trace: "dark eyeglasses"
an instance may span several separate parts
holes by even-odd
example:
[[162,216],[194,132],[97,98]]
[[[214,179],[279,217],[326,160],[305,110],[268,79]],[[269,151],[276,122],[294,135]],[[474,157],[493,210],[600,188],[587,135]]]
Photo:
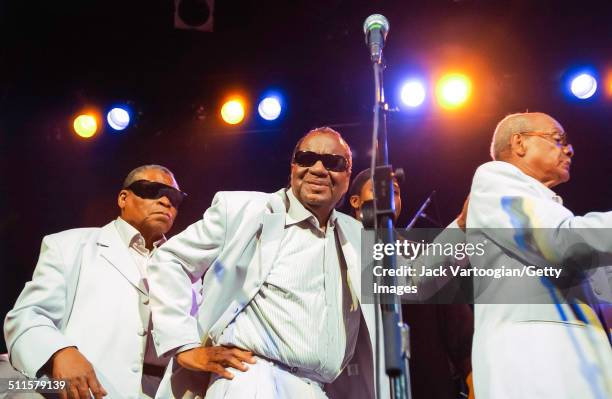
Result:
[[161,183],[145,180],[138,180],[123,188],[131,191],[136,195],[144,199],[157,199],[166,196],[174,207],[178,208],[183,200],[187,195],[187,194],[173,187]]
[[302,167],[310,167],[316,164],[317,161],[321,161],[323,165],[328,171],[339,172],[343,172],[347,170],[349,165],[347,159],[343,156],[335,154],[320,154],[310,151],[297,151],[292,162]]

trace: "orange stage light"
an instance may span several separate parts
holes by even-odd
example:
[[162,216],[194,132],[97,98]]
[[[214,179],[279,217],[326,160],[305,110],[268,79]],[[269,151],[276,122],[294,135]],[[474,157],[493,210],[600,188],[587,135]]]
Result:
[[85,138],[90,138],[96,134],[97,128],[97,122],[95,116],[88,114],[81,114],[74,119],[73,126],[74,130],[78,136]]
[[221,116],[224,121],[230,125],[234,125],[239,123],[243,121],[245,114],[245,108],[243,103],[240,100],[234,99],[228,101],[224,103],[221,109]]
[[436,94],[437,100],[440,106],[445,109],[455,109],[464,105],[469,98],[472,92],[472,84],[470,79],[466,75],[459,73],[450,73],[443,76],[438,82],[436,86]]

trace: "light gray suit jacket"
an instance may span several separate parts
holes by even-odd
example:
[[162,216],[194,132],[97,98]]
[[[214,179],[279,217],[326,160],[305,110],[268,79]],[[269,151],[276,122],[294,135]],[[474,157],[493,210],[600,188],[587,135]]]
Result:
[[126,246],[121,240],[113,221],[101,228],[83,228],[64,231],[44,237],[40,254],[32,280],[26,284],[13,309],[7,314],[4,327],[5,337],[12,365],[28,377],[34,378],[53,353],[65,347],[75,346],[93,365],[99,380],[113,399],[137,398],[141,390],[142,366],[150,314],[148,307],[149,296],[142,282],[140,273]]
[[[200,343],[208,344],[213,337],[217,337],[260,289],[273,265],[283,237],[288,201],[284,189],[272,194],[255,192],[220,192],[215,195],[211,206],[200,220],[172,238],[156,252],[150,267],[149,277],[152,315],[154,324],[154,340],[159,353],[173,354],[174,350],[187,344]],[[352,363],[359,364],[359,375],[345,375],[336,380],[349,387],[350,398],[374,398],[374,364],[371,344],[374,340],[374,309],[372,305],[362,305],[361,309],[367,329],[360,337]],[[351,288],[359,299],[361,288],[360,235],[361,226],[355,219],[339,213],[337,218],[339,239],[346,262]],[[191,373],[175,364],[168,368],[157,395],[161,398],[202,396],[206,389],[205,373]],[[190,299],[189,294],[190,282],[203,276],[203,301],[196,319],[189,316]],[[388,397],[387,377],[383,377],[382,382],[383,397]]]
[[[507,278],[495,280],[475,282],[475,328],[472,363],[476,398],[599,398],[612,398],[612,353],[604,331],[591,325],[587,326],[578,321],[568,305],[542,304],[492,304],[521,290],[547,298],[549,291],[538,278]],[[600,262],[607,262],[612,251],[612,238],[609,234],[612,227],[612,213],[591,213],[577,218],[556,199],[555,193],[511,164],[504,162],[488,162],[477,169],[472,184],[467,222],[469,242],[486,242],[485,256],[471,258],[472,266],[485,268],[494,263],[508,267],[527,265],[540,265],[552,262],[556,265],[563,265],[570,253],[566,251],[577,239],[589,245],[589,250],[598,254]],[[609,299],[610,290],[604,269],[589,270],[591,287],[600,292],[599,301]],[[536,245],[527,249],[517,243],[515,234],[537,232]]]

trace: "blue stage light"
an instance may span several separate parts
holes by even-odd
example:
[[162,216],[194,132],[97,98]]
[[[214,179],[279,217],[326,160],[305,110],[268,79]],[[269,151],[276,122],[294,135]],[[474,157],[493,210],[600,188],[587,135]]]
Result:
[[411,107],[417,107],[421,105],[424,101],[426,96],[425,86],[421,81],[417,80],[410,80],[403,84],[400,93],[400,97],[404,105]]
[[118,131],[123,130],[129,125],[130,121],[130,117],[129,113],[125,108],[115,107],[108,112],[107,117],[107,122],[111,128]]
[[593,96],[597,89],[597,81],[594,76],[588,73],[583,73],[573,78],[571,82],[570,89],[573,95],[580,99],[587,99]]
[[258,110],[259,115],[264,119],[270,121],[277,119],[280,115],[282,109],[281,104],[278,98],[274,97],[266,97],[259,103]]

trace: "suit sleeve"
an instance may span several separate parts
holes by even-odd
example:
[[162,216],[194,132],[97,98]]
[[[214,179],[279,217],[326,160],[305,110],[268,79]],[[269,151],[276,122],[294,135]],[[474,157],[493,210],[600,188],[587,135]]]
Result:
[[200,279],[220,254],[225,243],[227,214],[225,200],[221,192],[214,197],[211,207],[207,209],[202,219],[169,240],[157,250],[148,267],[148,281],[150,289],[150,304],[154,326],[153,331],[154,341],[158,354],[164,354],[186,345],[200,344],[200,337],[196,318],[197,312],[192,312],[193,302],[192,283]]
[[57,350],[74,345],[60,332],[58,327],[65,316],[66,310],[66,295],[65,264],[59,246],[51,236],[46,236],[43,240],[38,261],[31,281],[26,284],[24,289],[18,298],[14,307],[6,316],[4,327],[5,338],[13,367],[22,372],[30,378],[34,378],[40,369]]
[[575,216],[561,204],[543,196],[536,186],[539,184],[508,165],[497,162],[483,165],[476,171],[472,186],[468,214],[468,229],[485,229],[485,234],[502,247],[533,263],[543,259],[551,263],[562,263],[577,256],[579,251],[581,256],[587,254],[595,255],[590,262],[583,263],[585,268],[602,266],[612,262],[612,242],[610,235],[612,224],[612,212],[594,212],[581,216]]

